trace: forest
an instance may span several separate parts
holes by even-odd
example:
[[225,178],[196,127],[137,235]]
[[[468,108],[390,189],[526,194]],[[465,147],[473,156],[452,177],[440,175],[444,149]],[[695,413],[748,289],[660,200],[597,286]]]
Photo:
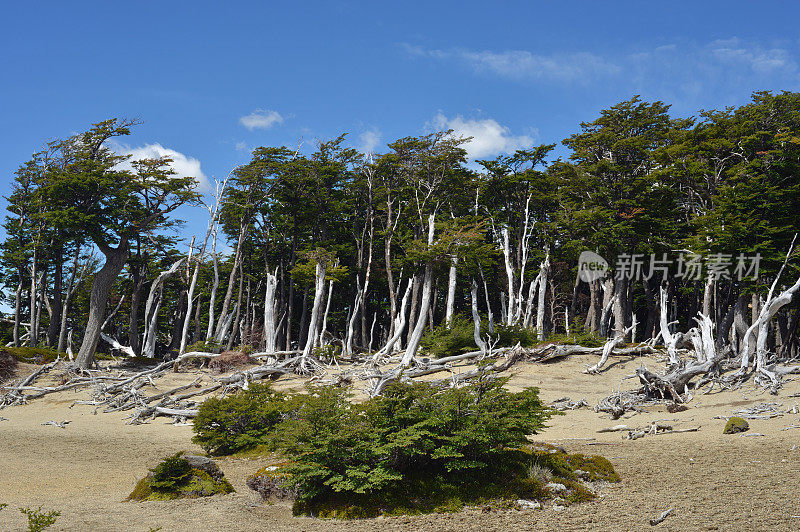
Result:
[[[308,374],[319,370],[322,360],[385,357],[400,353],[403,368],[418,364],[422,357],[456,355],[477,349],[482,353],[519,342],[527,348],[553,338],[569,344],[610,339],[615,347],[648,341],[665,345],[675,363],[679,347],[695,344],[700,374],[729,359],[775,387],[785,369],[774,363],[797,357],[800,314],[796,298],[795,238],[800,226],[800,93],[755,92],[747,106],[700,111],[695,118],[673,118],[668,104],[632,98],[612,106],[576,126],[576,133],[561,141],[569,156],[554,157],[556,144],[543,144],[488,160],[468,161],[465,146],[470,140],[445,131],[397,139],[379,153],[361,153],[348,146],[346,135],[318,142],[310,154],[297,147],[258,147],[247,162],[216,181],[213,194],[200,195],[195,178],[175,175],[168,158],[127,161],[109,147],[109,141],[128,135],[138,121],[114,118],[97,123],[78,135],[50,141],[19,166],[7,207],[2,255],[3,301],[14,311],[2,321],[2,342],[13,347],[47,348],[66,353],[78,369],[92,368],[97,355],[173,358],[188,352],[218,352],[246,345],[251,352],[294,354],[293,370]],[[207,233],[186,238],[174,211],[189,206],[208,215]],[[608,261],[608,275],[582,280],[578,256],[589,250]]]

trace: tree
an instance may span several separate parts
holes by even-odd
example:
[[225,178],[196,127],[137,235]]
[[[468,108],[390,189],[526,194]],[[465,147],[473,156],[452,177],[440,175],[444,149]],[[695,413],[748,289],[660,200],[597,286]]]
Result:
[[128,157],[115,154],[107,144],[108,139],[129,134],[136,121],[111,119],[93,125],[91,129],[70,140],[69,147],[74,150],[70,163],[49,173],[41,188],[42,199],[49,207],[46,216],[50,225],[90,239],[105,257],[105,264],[94,276],[90,297],[89,314],[80,349],[76,361],[79,368],[86,368],[91,364],[100,335],[103,318],[112,285],[128,259],[131,240],[141,234],[151,234],[175,224],[166,215],[185,203],[195,202],[199,196],[195,191],[196,183],[194,177],[177,177],[169,165],[170,158],[146,159],[133,162],[133,171],[121,169],[119,164]]

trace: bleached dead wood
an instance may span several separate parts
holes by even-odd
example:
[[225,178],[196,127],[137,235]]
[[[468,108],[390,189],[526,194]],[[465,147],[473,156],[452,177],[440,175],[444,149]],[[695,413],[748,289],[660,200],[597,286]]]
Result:
[[634,316],[632,325],[627,329],[622,330],[611,339],[606,342],[602,349],[601,359],[595,365],[588,367],[585,371],[585,373],[592,373],[597,374],[607,361],[614,349],[624,344],[625,342],[625,337],[635,329],[636,325],[636,320]]

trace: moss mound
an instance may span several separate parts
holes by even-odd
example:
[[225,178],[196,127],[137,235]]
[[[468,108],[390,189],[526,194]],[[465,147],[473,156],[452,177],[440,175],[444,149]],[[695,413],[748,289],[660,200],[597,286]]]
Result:
[[42,347],[1,347],[0,351],[4,356],[13,358],[20,362],[32,364],[46,364],[54,361],[60,357],[66,359],[67,355],[56,350]]
[[723,430],[723,434],[734,434],[744,432],[749,430],[749,425],[747,421],[740,417],[731,417],[727,422]]
[[234,489],[214,464],[193,466],[197,462],[183,457],[182,452],[166,458],[139,481],[127,500],[141,501],[152,500],[170,500],[182,498],[193,498],[232,493]]

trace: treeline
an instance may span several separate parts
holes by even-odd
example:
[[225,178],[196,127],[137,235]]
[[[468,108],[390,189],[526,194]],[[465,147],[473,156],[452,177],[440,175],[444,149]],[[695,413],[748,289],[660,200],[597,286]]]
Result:
[[[257,147],[250,160],[217,183],[217,195],[208,204],[209,232],[181,243],[170,229],[179,223],[171,213],[180,205],[201,205],[194,179],[175,177],[167,159],[133,161],[131,170],[119,169],[123,158],[109,150],[107,140],[128,134],[133,121],[108,120],[79,135],[52,142],[19,167],[8,203],[1,267],[5,301],[15,312],[3,322],[4,341],[13,345],[46,345],[67,352],[78,346],[77,363],[88,366],[98,346],[151,357],[186,350],[190,343],[205,349],[250,345],[259,350],[277,351],[326,349],[345,353],[405,350],[407,360],[413,358],[426,331],[447,326],[461,316],[483,322],[474,342],[483,349],[495,324],[535,330],[541,340],[553,333],[630,331],[632,341],[653,338],[659,333],[661,287],[666,291],[667,321],[683,331],[701,311],[715,322],[717,345],[735,352],[779,270],[800,226],[800,94],[757,92],[747,106],[700,112],[696,118],[672,118],[667,104],[633,98],[606,109],[562,143],[572,152],[567,161],[553,156],[554,143],[479,162],[480,172],[467,165],[466,140],[447,132],[398,139],[378,154],[362,154],[346,145],[345,136],[319,143],[310,155],[285,147]],[[781,310],[771,328],[768,345],[781,356],[797,354],[798,305],[794,303]],[[606,259],[612,271],[606,278],[581,279],[578,258],[587,249]],[[782,281],[797,277],[791,260]]]

